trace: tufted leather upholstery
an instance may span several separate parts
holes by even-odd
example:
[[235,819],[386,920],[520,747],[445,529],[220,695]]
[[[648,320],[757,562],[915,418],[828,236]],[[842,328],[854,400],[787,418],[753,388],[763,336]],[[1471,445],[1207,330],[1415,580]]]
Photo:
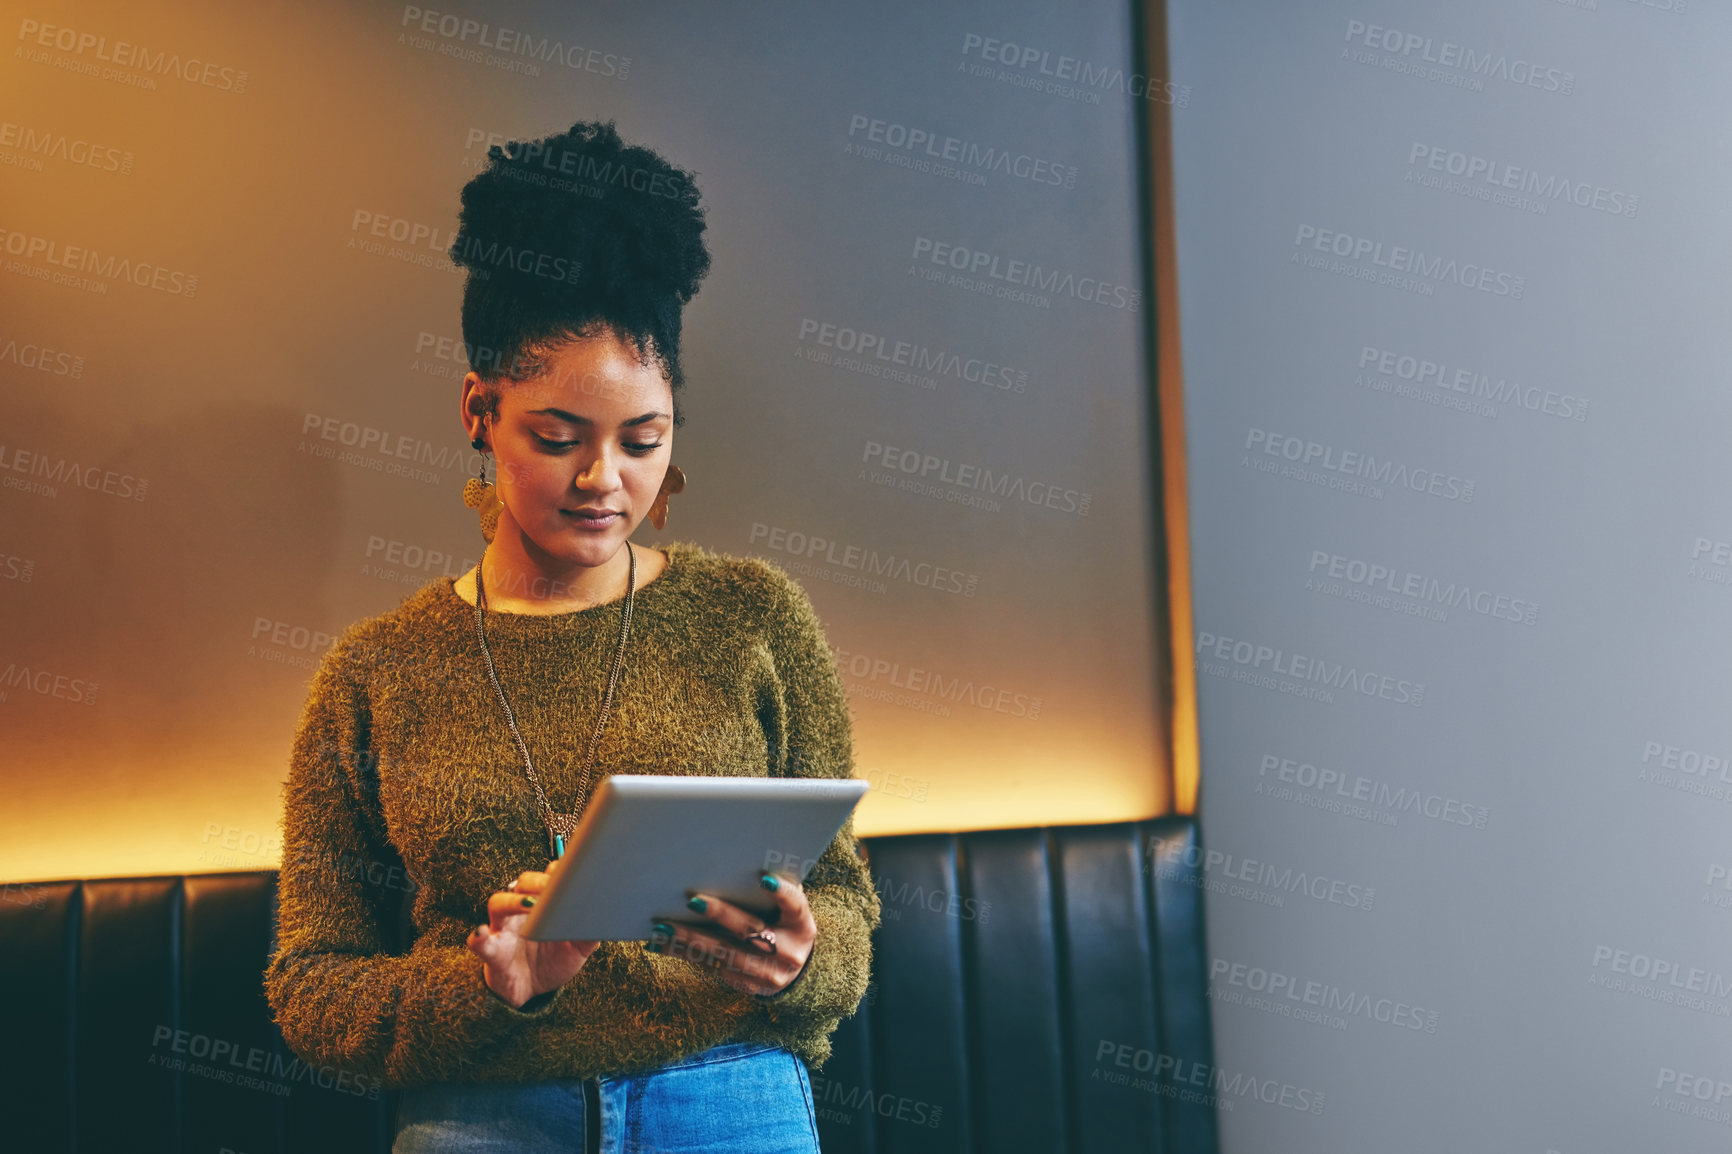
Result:
[[[928,1151],[1214,1154],[1218,1143],[1212,1110],[1153,1092],[1152,1056],[1208,1067],[1211,1057],[1200,878],[1194,820],[1170,817],[1131,823],[862,838],[886,915],[875,939],[874,982],[860,1011],[837,1028],[832,1058],[811,1076],[825,1154],[897,1154]],[[0,1084],[9,1151],[240,1154],[388,1152],[395,1094],[329,1071],[310,1071],[291,1057],[271,1021],[260,977],[273,946],[275,871],[18,884],[0,888],[0,1002],[6,1034]]]

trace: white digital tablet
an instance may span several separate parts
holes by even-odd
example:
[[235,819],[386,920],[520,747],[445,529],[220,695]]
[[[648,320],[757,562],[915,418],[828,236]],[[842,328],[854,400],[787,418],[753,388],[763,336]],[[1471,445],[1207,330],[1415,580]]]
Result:
[[712,920],[689,909],[686,899],[696,891],[716,895],[764,917],[778,908],[758,880],[764,872],[781,873],[803,880],[870,786],[866,780],[719,776],[612,775],[603,779],[568,842],[559,867],[520,931],[530,940],[645,940],[653,936],[653,920],[709,926]]

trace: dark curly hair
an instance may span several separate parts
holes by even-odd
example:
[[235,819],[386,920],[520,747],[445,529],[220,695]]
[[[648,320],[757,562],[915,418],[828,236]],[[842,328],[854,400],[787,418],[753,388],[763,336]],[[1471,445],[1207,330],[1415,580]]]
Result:
[[462,303],[462,332],[471,368],[487,383],[524,380],[543,370],[547,354],[560,343],[609,331],[632,342],[642,364],[655,359],[673,389],[675,427],[684,423],[679,407],[681,315],[710,266],[698,191],[690,173],[673,166],[652,150],[623,143],[611,121],[574,123],[567,132],[531,141],[514,141],[488,149],[488,165],[463,187],[459,229],[449,255],[467,274]]

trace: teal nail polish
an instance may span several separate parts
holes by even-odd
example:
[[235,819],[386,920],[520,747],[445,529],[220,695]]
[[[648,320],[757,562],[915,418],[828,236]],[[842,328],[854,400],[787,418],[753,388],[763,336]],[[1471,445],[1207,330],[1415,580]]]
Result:
[[705,899],[699,896],[694,895],[687,900],[688,907],[697,912],[706,912],[707,908],[707,903]]
[[672,936],[674,932],[673,927],[665,922],[658,921],[653,924],[653,928],[659,933],[668,936]]
[[766,889],[773,892],[777,890],[779,886],[779,880],[772,874],[766,873],[761,876],[761,885]]
[[646,943],[645,947],[648,952],[657,953],[661,953],[663,949],[662,943],[652,940]]

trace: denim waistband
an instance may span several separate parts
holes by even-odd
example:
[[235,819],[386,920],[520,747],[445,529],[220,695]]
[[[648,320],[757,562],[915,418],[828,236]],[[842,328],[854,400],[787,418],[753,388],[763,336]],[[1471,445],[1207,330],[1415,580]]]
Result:
[[477,1133],[517,1136],[527,1124],[523,1143],[508,1148],[541,1151],[607,1151],[614,1154],[665,1149],[698,1133],[726,1136],[704,1149],[800,1151],[819,1154],[812,1090],[804,1065],[789,1049],[772,1043],[730,1041],[634,1074],[518,1083],[435,1084],[403,1090],[392,1125],[393,1149],[404,1154],[449,1154],[473,1149]]
[[773,1044],[758,1042],[730,1042],[721,1044],[644,1072],[650,1074],[662,1071],[741,1059],[762,1053],[776,1051],[783,1048]]

